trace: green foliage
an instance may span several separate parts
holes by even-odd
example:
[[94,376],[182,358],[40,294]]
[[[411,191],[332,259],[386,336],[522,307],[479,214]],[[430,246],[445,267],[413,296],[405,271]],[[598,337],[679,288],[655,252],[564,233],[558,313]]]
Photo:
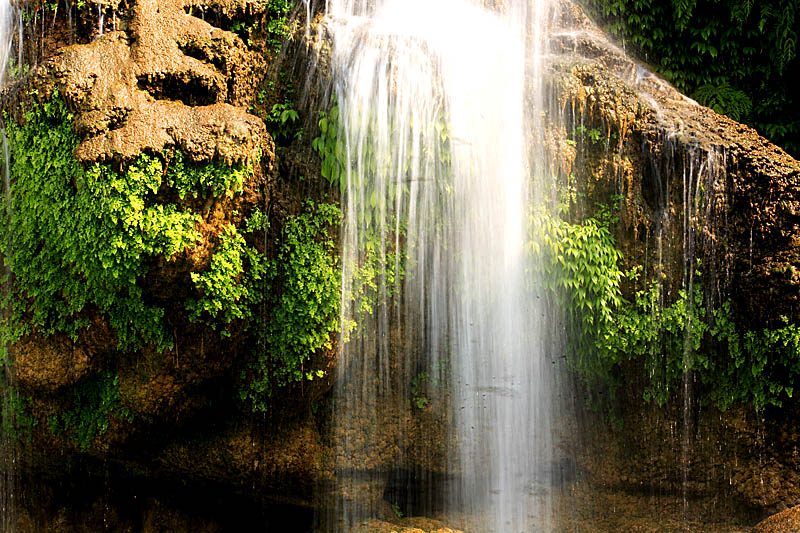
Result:
[[265,120],[268,128],[276,142],[280,144],[287,144],[294,140],[301,140],[303,135],[303,129],[296,126],[299,116],[298,112],[294,109],[292,103],[287,99],[282,102],[274,104],[266,113]]
[[0,251],[14,279],[13,290],[6,295],[4,305],[10,312],[9,324],[4,329],[11,342],[25,334],[47,335],[64,333],[75,339],[82,328],[88,327],[88,312],[96,310],[106,314],[117,335],[121,349],[132,350],[148,342],[164,349],[172,344],[171,332],[165,326],[162,308],[146,303],[140,282],[147,272],[146,264],[159,257],[171,260],[177,253],[195,246],[200,236],[195,227],[200,217],[183,206],[159,203],[156,198],[163,185],[173,187],[181,197],[199,193],[203,196],[229,194],[241,189],[246,169],[240,166],[229,168],[220,163],[201,165],[187,162],[178,151],[165,159],[145,154],[120,168],[98,163],[85,168],[72,157],[78,141],[72,130],[72,115],[57,95],[51,101],[32,105],[22,126],[6,120],[11,157],[12,190],[10,211],[4,201],[0,211],[6,230],[0,242]]
[[[397,124],[391,116],[388,127],[379,123],[379,118],[373,113],[355,120],[360,132],[343,132],[340,110],[334,98],[330,112],[321,111],[319,120],[320,136],[312,140],[312,147],[322,159],[321,173],[332,187],[338,186],[342,194],[347,186],[344,180],[348,170],[352,170],[353,179],[361,179],[366,183],[353,183],[352,186],[361,187],[368,195],[361,211],[357,215],[363,221],[364,217],[371,217],[373,209],[384,199],[378,197],[385,191],[375,191],[371,186],[372,178],[379,175],[392,175],[397,172],[396,166],[399,162],[403,167],[402,175],[389,180],[389,190],[384,192],[388,198],[393,198],[407,190],[406,184],[421,177],[412,175],[414,166],[413,155],[421,145],[426,156],[431,156],[446,168],[450,163],[450,141],[448,117],[442,112],[429,123],[421,124]],[[392,138],[389,144],[403,142],[408,144],[406,161],[392,161],[393,154],[379,154],[375,141],[375,132],[386,127]],[[348,151],[344,133],[358,133],[359,145]],[[447,194],[448,185],[443,179],[436,183],[442,188],[442,193]],[[411,146],[416,141],[420,146]]]
[[718,113],[727,115],[733,119],[739,121],[748,115],[752,107],[752,102],[745,92],[733,88],[728,84],[728,80],[723,79],[718,86],[710,83],[702,85],[695,90],[692,97],[696,100],[711,108]]
[[[607,140],[606,134],[602,130],[595,128],[587,129],[585,126],[581,125],[574,128],[571,139],[567,139],[567,143],[573,146],[576,146],[576,140],[586,138],[594,145],[606,140]],[[616,138],[616,134],[612,132],[612,138]]]
[[84,380],[75,387],[73,394],[72,407],[64,413],[51,417],[48,421],[50,429],[55,433],[64,432],[73,439],[82,451],[90,450],[96,438],[103,435],[108,430],[110,418],[115,417],[129,421],[133,420],[133,414],[121,404],[118,387],[119,377],[110,371],[105,371]]
[[425,396],[424,389],[425,382],[429,380],[430,376],[426,372],[422,372],[416,375],[415,375],[411,382],[411,397],[413,405],[418,409],[422,409],[430,404],[430,400]]
[[608,228],[608,217],[605,211],[600,211],[598,215],[588,219],[582,224],[575,224],[538,212],[530,218],[532,238],[530,244],[532,253],[541,259],[544,276],[549,289],[564,299],[563,304],[574,313],[584,334],[590,338],[594,337],[597,327],[601,324],[613,321],[615,309],[620,306],[622,299],[619,285],[623,275],[617,263],[622,254],[616,249],[614,238]]
[[33,416],[32,411],[32,403],[30,398],[21,394],[14,386],[9,385],[5,385],[2,390],[2,431],[11,438],[21,441],[31,442],[33,429],[38,425],[38,419]]
[[[633,302],[624,301],[618,310],[615,321],[605,323],[595,342],[595,356],[607,363],[619,364],[628,359],[638,359],[642,362],[649,381],[644,390],[644,399],[663,405],[669,399],[670,395],[679,385],[684,374],[689,371],[703,369],[710,356],[708,350],[701,347],[707,327],[701,284],[693,285],[690,299],[688,290],[679,290],[677,299],[671,305],[664,305],[660,286],[654,282],[649,282],[644,289],[637,291]],[[636,270],[628,273],[629,278],[635,279],[637,274]]]
[[[230,166],[221,161],[198,164],[187,159],[181,151],[175,150],[165,155],[166,165],[166,170],[163,180],[176,191],[181,199],[188,197],[197,199],[199,197],[204,198],[225,196],[232,197],[237,193],[241,193],[246,176],[252,173],[252,165],[237,164]],[[160,167],[153,170],[160,171]]]
[[263,284],[266,267],[266,261],[262,254],[247,244],[243,236],[239,234],[235,226],[228,224],[219,238],[220,242],[212,257],[209,269],[203,273],[191,272],[191,278],[200,295],[200,299],[187,301],[186,308],[190,312],[189,319],[194,322],[200,321],[209,324],[214,329],[220,329],[222,336],[230,336],[229,326],[235,320],[249,320],[252,316],[252,309],[263,300]]
[[423,409],[431,404],[429,396],[435,388],[441,387],[444,382],[446,382],[449,369],[449,362],[445,359],[439,360],[438,368],[435,367],[428,372],[423,371],[416,374],[412,379],[410,383],[410,393],[412,405],[418,409]]
[[398,292],[400,282],[405,278],[406,256],[401,249],[400,241],[405,235],[405,227],[401,224],[390,224],[399,234],[395,236],[380,233],[374,225],[364,229],[359,257],[350,258],[356,263],[346,265],[346,275],[350,276],[350,284],[346,285],[342,300],[355,303],[354,316],[357,323],[363,322],[367,315],[372,316],[377,306],[390,301]]
[[332,349],[334,336],[340,329],[341,278],[335,243],[332,235],[338,228],[341,221],[341,210],[335,205],[307,201],[302,214],[288,218],[276,242],[277,256],[266,265],[266,274],[271,284],[271,295],[268,301],[270,312],[261,331],[255,361],[243,375],[247,385],[241,392],[241,398],[250,402],[255,411],[264,411],[268,409],[267,401],[276,388],[303,381],[322,377],[324,372],[309,365],[312,356],[320,351]]
[[248,46],[253,46],[254,43],[253,38],[253,34],[257,32],[258,28],[258,24],[255,22],[248,23],[241,20],[233,22],[230,26],[230,31],[237,34],[242,40],[246,42]]
[[312,140],[312,147],[319,155],[322,161],[321,173],[332,187],[338,186],[343,193],[346,184],[342,178],[347,167],[346,149],[343,139],[338,139],[339,127],[338,123],[339,113],[338,106],[334,105],[328,113],[321,111],[319,120],[320,136]]
[[396,518],[398,519],[402,519],[404,515],[398,503],[393,503],[391,506],[392,510],[394,513]]
[[621,255],[607,226],[614,220],[607,209],[598,214],[577,225],[542,214],[531,217],[532,236],[531,251],[541,262],[547,281],[546,288],[556,296],[576,334],[571,340],[571,366],[588,386],[614,386],[620,365],[630,360],[638,361],[648,381],[643,390],[645,400],[664,405],[680,385],[686,372],[696,373],[703,385],[702,401],[724,410],[736,403],[749,404],[759,411],[768,405],[780,406],[783,400],[792,396],[795,383],[800,376],[800,327],[783,319],[783,327],[741,333],[733,320],[729,301],[725,302],[710,314],[705,305],[700,272],[696,273],[690,288],[679,290],[673,302],[666,302],[661,286],[653,281],[645,281],[630,302],[622,296],[620,284],[625,278],[632,284],[639,282],[641,266],[623,273],[618,266]]
[[784,326],[774,329],[765,328],[758,331],[738,332],[731,315],[730,303],[726,302],[715,311],[710,333],[717,343],[718,351],[728,356],[721,362],[713,360],[706,362],[717,383],[713,390],[713,401],[724,410],[737,402],[751,403],[758,409],[768,405],[781,406],[784,399],[792,397],[795,385],[800,375],[800,328],[795,324],[791,324],[786,317],[781,317]]
[[267,45],[274,52],[279,51],[284,41],[292,33],[293,28],[289,20],[289,16],[291,11],[294,6],[294,0],[270,0],[267,9],[267,14],[268,20],[266,25]]
[[667,3],[656,0],[589,0],[588,4],[603,21],[606,28],[619,37],[661,74],[683,92],[692,95],[698,102],[750,125],[797,157],[800,153],[800,108],[797,104],[797,92],[793,78],[786,74],[798,71],[797,42],[800,25],[798,3],[779,0],[765,0],[757,4],[750,0],[673,0]]

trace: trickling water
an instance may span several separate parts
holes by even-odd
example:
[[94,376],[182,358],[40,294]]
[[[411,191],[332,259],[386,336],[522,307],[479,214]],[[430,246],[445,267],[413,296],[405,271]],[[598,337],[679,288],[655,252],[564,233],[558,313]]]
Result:
[[7,78],[7,68],[10,57],[12,46],[13,31],[14,19],[17,11],[9,0],[0,0],[0,89],[5,86]]
[[[335,401],[339,497],[328,529],[337,530],[376,511],[356,496],[367,476],[357,458],[364,441],[354,435],[354,428],[368,424],[399,424],[403,435],[405,420],[380,411],[380,398],[406,394],[408,382],[421,367],[432,382],[447,384],[452,425],[446,444],[452,481],[439,502],[475,515],[483,531],[510,532],[551,530],[551,513],[548,495],[552,472],[553,377],[549,314],[535,293],[537,269],[525,252],[527,219],[530,213],[539,149],[527,143],[538,123],[538,65],[541,54],[540,33],[548,5],[510,1],[506,12],[494,12],[466,0],[389,0],[382,2],[333,0],[328,13],[334,39],[333,66],[343,167],[345,221],[343,233],[343,330],[354,320],[360,325],[352,340],[344,345]],[[394,289],[391,279],[401,265],[406,271],[396,306],[377,308],[373,316],[364,316],[363,266],[369,249],[391,259],[379,274],[376,293],[380,302]],[[401,340],[390,338],[393,328],[405,332]]]
[[104,32],[104,24],[105,10],[103,4],[97,4],[98,20],[98,37],[102,36]]
[[[20,70],[20,76],[22,73],[22,68],[24,56],[24,31],[23,10],[19,9],[17,12],[18,21],[17,25],[18,37],[18,45],[17,50],[18,56],[17,61],[17,65]],[[5,17],[4,15],[3,28],[3,32],[0,37],[3,43],[10,43],[11,39],[11,30],[6,35],[5,31],[10,30],[11,26],[10,24],[6,27]],[[2,76],[5,76],[6,72],[5,66],[9,63],[7,56],[3,65]],[[3,0],[4,5],[7,0]]]
[[[3,340],[6,336],[5,332],[1,329],[6,321],[4,315],[7,311],[0,307],[0,365],[0,409],[0,468],[0,523],[2,531],[7,532],[14,531],[16,522],[15,509],[15,497],[16,453],[15,444],[12,436],[8,430],[13,422],[13,415],[10,394],[10,380],[13,373],[10,368],[9,349]],[[10,217],[11,205],[10,178],[10,162],[8,142],[4,130],[1,131],[4,160],[2,170],[5,208],[3,212]],[[8,274],[9,269],[0,255],[2,278],[0,282],[3,291],[8,290],[3,280]],[[5,301],[6,294],[2,294]]]
[[[11,403],[11,387],[14,373],[10,367],[11,359],[8,347],[4,340],[6,336],[4,331],[0,330],[0,496],[0,529],[5,532],[16,532],[16,496],[15,492],[16,468],[16,446],[12,436],[8,431],[13,423],[13,411]],[[17,11],[9,0],[0,0],[0,91],[4,88],[7,82],[7,69],[12,47],[13,27]],[[3,208],[0,212],[4,214],[2,223],[6,223],[5,219],[11,216],[11,185],[9,147],[4,128],[0,131],[3,151],[2,169],[3,181]],[[0,255],[0,290],[4,291],[8,290],[5,281],[8,271],[4,258]],[[4,327],[6,309],[0,307],[0,328]],[[0,302],[6,300],[6,294],[3,294]],[[22,48],[20,39],[20,59]]]

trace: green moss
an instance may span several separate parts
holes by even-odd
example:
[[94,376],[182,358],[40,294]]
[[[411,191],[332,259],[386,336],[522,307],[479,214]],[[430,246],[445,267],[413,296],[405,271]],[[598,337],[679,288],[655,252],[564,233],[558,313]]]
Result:
[[[88,327],[89,315],[94,309],[106,314],[118,337],[120,349],[133,350],[147,342],[165,349],[173,344],[172,334],[165,326],[164,309],[146,302],[142,288],[148,263],[159,257],[171,261],[178,252],[195,247],[200,236],[195,227],[201,217],[183,205],[160,203],[159,194],[163,188],[172,188],[180,197],[232,195],[241,190],[243,181],[250,169],[243,165],[228,166],[219,162],[204,164],[190,163],[177,151],[166,157],[143,154],[133,162],[117,167],[98,163],[85,168],[72,157],[78,141],[72,130],[72,115],[58,97],[31,106],[21,126],[7,119],[13,181],[10,211],[4,202],[0,210],[6,231],[0,242],[0,251],[13,278],[14,290],[6,297],[5,306],[11,310],[11,324],[7,329],[11,342],[25,334],[49,335],[62,332],[76,339],[79,329]],[[239,300],[229,293],[240,283],[241,269],[222,270],[217,259],[213,287],[208,273],[200,274],[194,282],[208,294],[200,298],[206,309]],[[229,239],[234,239],[240,253],[243,249],[234,229],[228,229],[222,238],[224,254],[230,255]],[[196,313],[193,318],[208,317],[215,326],[220,315]],[[227,314],[231,317],[247,316],[246,312],[236,308]],[[223,315],[222,322],[232,319]]]

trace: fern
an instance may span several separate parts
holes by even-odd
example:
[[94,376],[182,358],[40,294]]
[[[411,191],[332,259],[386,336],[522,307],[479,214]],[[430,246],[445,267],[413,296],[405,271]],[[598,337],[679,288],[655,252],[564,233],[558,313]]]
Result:
[[782,15],[779,19],[776,30],[778,38],[779,45],[776,50],[776,62],[778,70],[782,73],[787,64],[796,56],[796,47],[797,35],[795,29],[795,7],[793,3],[787,3],[783,10]]
[[731,21],[737,23],[741,27],[748,19],[752,11],[753,4],[753,0],[742,0],[742,1],[734,4],[731,8]]
[[704,84],[697,88],[692,97],[701,104],[712,109],[717,113],[724,114],[737,121],[741,121],[752,110],[752,100],[742,91],[734,88],[730,86],[727,79],[723,79],[717,84]]
[[672,4],[674,12],[676,27],[679,31],[683,31],[686,27],[696,6],[696,0],[672,0]]

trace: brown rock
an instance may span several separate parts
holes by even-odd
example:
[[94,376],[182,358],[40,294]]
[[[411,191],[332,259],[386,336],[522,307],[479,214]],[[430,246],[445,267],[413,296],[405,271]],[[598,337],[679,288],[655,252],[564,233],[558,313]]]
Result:
[[461,531],[449,528],[439,521],[422,517],[410,517],[408,518],[398,519],[391,522],[373,519],[358,525],[351,531],[354,533],[463,533]]
[[47,63],[40,76],[51,76],[72,109],[76,109],[75,126],[77,132],[83,139],[75,155],[82,161],[129,160],[144,152],[159,152],[168,147],[178,147],[196,161],[220,158],[229,162],[251,160],[269,141],[263,122],[242,109],[253,95],[258,72],[263,69],[263,61],[258,54],[250,52],[235,34],[216,28],[197,17],[187,14],[181,1],[142,0],[135,3],[129,32],[110,32],[88,44],[71,46]]
[[14,352],[15,356],[16,374],[19,384],[24,387],[52,391],[65,386],[71,385],[92,372],[93,366],[90,354],[67,338],[61,335],[56,335],[45,339],[34,339],[27,338],[16,345]]
[[754,533],[796,533],[800,532],[800,506],[796,506],[769,517],[758,524],[754,528]]

